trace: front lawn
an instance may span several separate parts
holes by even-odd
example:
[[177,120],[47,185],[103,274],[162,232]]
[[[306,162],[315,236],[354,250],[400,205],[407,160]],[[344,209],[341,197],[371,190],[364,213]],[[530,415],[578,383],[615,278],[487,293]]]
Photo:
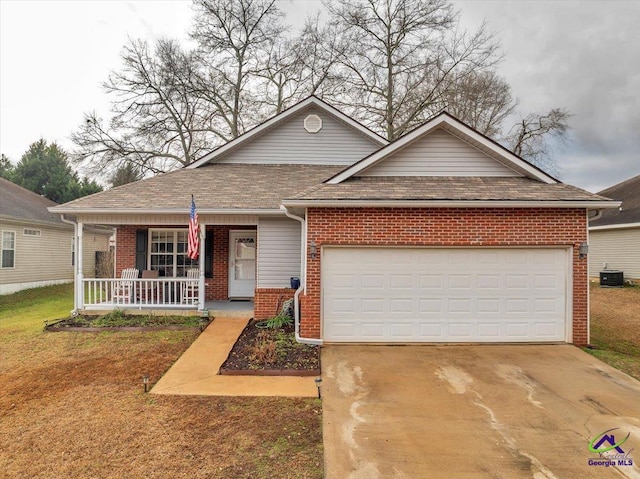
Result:
[[160,478],[318,478],[322,477],[321,404],[313,399],[196,397],[144,395],[141,377],[148,374],[154,384],[196,337],[198,330],[144,332],[50,333],[42,331],[44,321],[65,317],[72,308],[72,287],[66,285],[28,291],[0,297],[0,470],[3,477],[57,478],[80,477],[119,478],[139,477]]
[[601,360],[639,380],[640,380],[640,286],[619,288],[602,288],[595,282],[590,289],[591,321],[591,343],[596,349],[585,349],[590,353]]

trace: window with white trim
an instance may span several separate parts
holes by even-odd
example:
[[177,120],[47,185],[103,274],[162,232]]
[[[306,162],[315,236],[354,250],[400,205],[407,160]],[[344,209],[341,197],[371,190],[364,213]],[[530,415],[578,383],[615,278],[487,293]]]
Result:
[[41,230],[33,229],[29,229],[25,228],[24,230],[23,228],[23,235],[26,236],[35,236],[40,237],[41,235]]
[[149,241],[150,245],[149,252],[148,265],[149,269],[159,271],[160,276],[169,277],[184,277],[189,269],[199,267],[199,260],[193,260],[187,256],[188,246],[188,229],[183,229],[179,230],[149,230]]
[[15,268],[15,257],[16,237],[16,233],[13,231],[2,231],[1,252],[1,262],[0,264],[1,268]]

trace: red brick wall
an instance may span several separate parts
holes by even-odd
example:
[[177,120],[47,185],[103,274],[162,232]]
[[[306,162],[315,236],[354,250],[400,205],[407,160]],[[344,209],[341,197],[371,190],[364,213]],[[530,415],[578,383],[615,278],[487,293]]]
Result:
[[[246,229],[255,230],[256,226],[239,226],[215,225],[207,227],[207,231],[213,231],[213,253],[212,257],[213,267],[213,278],[205,278],[205,300],[228,300],[228,267],[229,245],[229,231]],[[120,276],[122,269],[135,267],[136,231],[142,229],[157,229],[167,228],[186,229],[186,225],[167,226],[125,225],[117,227],[116,252],[116,277]]]
[[[573,342],[577,345],[584,345],[588,342],[587,273],[587,260],[578,258],[578,247],[586,238],[586,215],[584,209],[437,208],[312,208],[307,211],[308,242],[315,241],[319,252],[322,245],[432,246],[541,246],[554,245],[574,247],[573,268]],[[315,259],[307,258],[307,290],[302,299],[301,322],[301,335],[320,339],[320,253]]]
[[265,319],[272,318],[280,312],[283,303],[287,300],[293,298],[296,290],[288,288],[257,288],[255,292],[254,305],[254,319]]

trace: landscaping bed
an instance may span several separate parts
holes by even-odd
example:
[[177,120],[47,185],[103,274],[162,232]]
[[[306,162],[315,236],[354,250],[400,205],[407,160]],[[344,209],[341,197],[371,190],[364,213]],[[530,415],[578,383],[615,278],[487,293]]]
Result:
[[220,374],[233,375],[273,375],[314,376],[320,374],[320,347],[297,343],[295,339],[294,326],[290,324],[272,329],[265,327],[267,322],[251,320],[238,338],[227,359],[220,368]]
[[93,332],[106,331],[152,331],[157,330],[204,329],[209,322],[209,318],[203,318],[196,316],[127,314],[121,311],[116,311],[103,315],[78,315],[51,322],[45,322],[45,330],[54,332],[67,331]]

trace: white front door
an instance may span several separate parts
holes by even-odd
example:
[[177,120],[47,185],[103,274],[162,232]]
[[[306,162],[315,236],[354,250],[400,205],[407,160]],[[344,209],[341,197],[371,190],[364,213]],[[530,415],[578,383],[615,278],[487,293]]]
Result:
[[229,298],[254,298],[256,275],[256,231],[230,231],[229,242],[229,281],[228,294]]

